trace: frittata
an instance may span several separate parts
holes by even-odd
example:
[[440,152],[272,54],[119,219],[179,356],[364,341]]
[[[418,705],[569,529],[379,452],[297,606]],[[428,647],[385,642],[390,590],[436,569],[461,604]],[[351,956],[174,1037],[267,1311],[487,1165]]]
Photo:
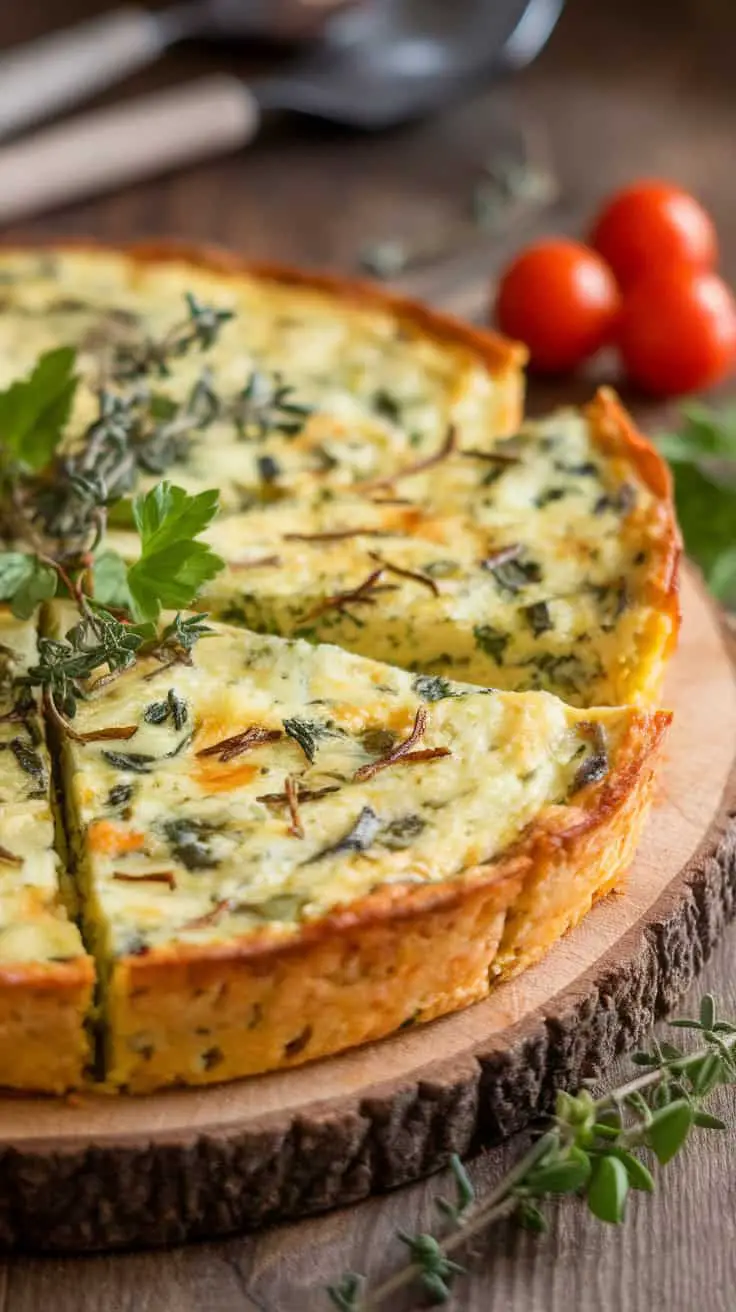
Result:
[[[17,685],[0,721],[0,888],[0,1083],[56,1091],[92,1079],[129,1092],[223,1080],[312,1060],[466,1005],[540,956],[626,873],[642,828],[667,713],[653,710],[676,638],[678,539],[666,467],[607,391],[581,413],[564,411],[536,424],[521,421],[523,349],[370,287],[196,253],[88,249],[0,253],[0,390],[29,372],[43,350],[75,345],[81,374],[65,439],[70,458],[103,418],[102,440],[134,453],[122,462],[126,493],[167,480],[193,493],[218,487],[222,512],[205,536],[228,566],[197,599],[212,628],[190,655],[143,654],[122,671],[96,670],[69,724],[47,701],[46,724],[64,821],[49,806],[50,763],[36,702],[16,712]],[[109,379],[112,359],[132,388],[145,367],[157,440],[142,442]],[[34,628],[6,619],[13,679],[34,657]],[[217,322],[207,352],[163,348],[188,332],[186,314]],[[104,542],[134,558],[130,519],[117,504]],[[42,630],[60,637],[75,620],[66,603],[44,610]],[[92,593],[98,561],[81,561]]]

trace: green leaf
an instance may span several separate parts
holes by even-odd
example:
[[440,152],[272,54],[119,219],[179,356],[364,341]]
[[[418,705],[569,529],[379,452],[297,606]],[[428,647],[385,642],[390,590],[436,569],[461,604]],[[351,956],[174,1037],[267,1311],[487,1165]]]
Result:
[[709,458],[727,460],[736,458],[736,408],[718,411],[699,404],[692,404],[682,409],[684,423],[679,432],[658,435],[657,445],[666,459],[673,463],[697,463]]
[[218,492],[212,489],[193,496],[164,480],[146,494],[135,498],[133,505],[133,516],[141,538],[141,557],[128,571],[127,579],[136,618],[156,621],[163,607],[186,608],[196,597],[202,585],[211,579],[224,567],[224,563],[206,544],[196,541],[196,536],[209,526],[218,511]]
[[95,602],[114,609],[129,609],[131,605],[131,596],[127,580],[128,568],[123,559],[114,550],[107,550],[96,555],[93,565],[93,586]]
[[523,1182],[524,1188],[537,1197],[547,1194],[562,1194],[575,1192],[586,1184],[590,1176],[591,1169],[590,1159],[586,1153],[575,1147],[568,1149],[568,1155],[563,1159],[543,1165],[531,1172]]
[[76,352],[73,348],[61,347],[41,355],[32,371],[27,377],[14,382],[0,394],[0,451],[4,462],[18,462],[30,470],[40,470],[49,463],[60,441],[72,407],[78,383],[74,370],[76,363]]
[[701,1000],[700,1009],[700,1019],[701,1023],[705,1029],[712,1030],[716,1020],[716,1009],[714,996],[710,994],[705,994]]
[[709,585],[718,589],[717,595],[725,603],[736,602],[736,570],[733,563],[733,554],[736,547],[736,488],[712,481],[699,469],[690,465],[678,465],[674,467],[676,507],[687,550],[700,566]]
[[681,1099],[673,1102],[655,1112],[647,1129],[646,1142],[654,1151],[659,1161],[663,1165],[670,1161],[684,1144],[693,1122],[693,1110],[688,1102]]
[[520,1204],[515,1216],[518,1223],[524,1228],[535,1233],[545,1233],[548,1228],[548,1223],[544,1215],[539,1208],[529,1202],[525,1201]]
[[720,1118],[704,1111],[696,1110],[693,1116],[693,1124],[699,1128],[719,1130],[726,1130],[729,1126]]
[[587,1194],[587,1200],[590,1211],[602,1221],[613,1224],[618,1224],[623,1220],[626,1200],[629,1189],[629,1177],[626,1165],[616,1157],[605,1156],[598,1159],[595,1163]]
[[9,552],[0,555],[0,600],[10,601],[13,614],[20,619],[30,619],[37,606],[43,601],[52,598],[56,593],[58,582],[56,571],[36,556],[22,553]]
[[358,1273],[346,1272],[337,1283],[328,1286],[326,1291],[333,1305],[341,1312],[355,1312],[359,1309],[361,1292],[364,1282],[364,1277]]
[[653,1177],[647,1167],[632,1153],[616,1146],[612,1146],[606,1149],[606,1153],[622,1163],[626,1171],[630,1187],[636,1189],[647,1192],[653,1192],[655,1187]]
[[714,1087],[722,1081],[724,1070],[723,1063],[720,1056],[715,1053],[708,1053],[695,1067],[691,1067],[688,1072],[692,1084],[693,1092],[700,1098],[704,1098],[711,1092]]

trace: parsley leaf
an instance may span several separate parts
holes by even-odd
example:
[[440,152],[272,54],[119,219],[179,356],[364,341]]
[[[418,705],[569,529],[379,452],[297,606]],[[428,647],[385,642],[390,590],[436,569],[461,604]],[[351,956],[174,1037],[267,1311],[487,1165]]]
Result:
[[38,471],[49,463],[60,441],[71,411],[79,380],[75,373],[76,351],[69,347],[62,347],[42,354],[28,377],[14,381],[0,395],[0,449],[3,464],[19,464],[32,471]]
[[698,466],[682,463],[673,467],[677,513],[688,553],[699,565],[711,590],[726,605],[736,605],[736,485],[713,482]]
[[0,601],[10,601],[13,614],[20,619],[29,619],[40,602],[51,598],[56,594],[57,584],[57,573],[53,568],[34,555],[16,552],[7,552],[0,555]]
[[736,408],[718,410],[699,404],[691,404],[682,409],[683,423],[678,432],[661,434],[657,439],[658,448],[671,463],[677,513],[687,552],[700,567],[710,589],[719,600],[728,606],[736,606]]
[[157,620],[162,607],[176,609],[188,606],[204,583],[210,580],[224,567],[223,561],[205,544],[194,540],[213,521],[218,509],[218,491],[213,489],[193,496],[164,480],[146,494],[134,498],[133,515],[141,540],[141,558],[127,570],[127,584],[131,598],[134,617],[144,620]]
[[93,566],[93,586],[95,602],[107,608],[129,610],[131,606],[131,597],[128,585],[128,568],[122,557],[115,550],[103,550],[96,555]]
[[736,460],[736,407],[719,412],[701,404],[691,404],[682,408],[683,426],[678,432],[661,434],[656,441],[661,452],[671,464],[688,463],[701,463],[709,458]]

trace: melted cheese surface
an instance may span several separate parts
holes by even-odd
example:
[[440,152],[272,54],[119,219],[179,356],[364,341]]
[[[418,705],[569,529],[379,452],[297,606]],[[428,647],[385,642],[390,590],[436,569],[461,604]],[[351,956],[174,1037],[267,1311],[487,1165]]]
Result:
[[[268,927],[292,935],[302,924],[363,897],[384,884],[436,882],[459,876],[503,852],[547,806],[570,806],[581,764],[592,751],[590,715],[576,712],[549,695],[500,693],[411,674],[331,648],[223,629],[198,644],[196,664],[160,670],[150,661],[113,682],[100,697],[81,704],[75,727],[84,734],[122,726],[137,730],[123,741],[64,742],[67,795],[86,890],[87,912],[103,955],[135,954],[160,945],[224,942]],[[436,759],[399,761],[364,779],[358,774],[409,737],[418,713],[427,725],[413,751],[444,750]],[[597,711],[613,758],[633,711]],[[271,734],[273,739],[227,754],[233,738],[253,730]],[[296,810],[290,812],[286,789],[296,788]]]
[[[298,434],[284,432],[279,426],[244,437],[232,419],[218,421],[179,444],[177,459],[166,468],[168,478],[191,491],[219,486],[224,510],[251,509],[284,491],[339,489],[389,473],[437,449],[452,421],[470,443],[487,441],[487,434],[506,431],[519,406],[519,370],[500,371],[497,378],[471,350],[432,338],[385,311],[339,301],[328,294],[247,276],[234,279],[180,262],[143,264],[119,254],[87,252],[38,255],[0,254],[0,388],[30,369],[41,352],[63,344],[76,345],[85,385],[79,389],[70,430],[71,442],[95,419],[98,410],[95,392],[111,349],[124,342],[161,338],[186,318],[185,290],[193,292],[201,301],[235,313],[206,357],[197,350],[173,362],[170,372],[155,380],[156,391],[181,403],[190,396],[205,367],[214,390],[231,401],[244,391],[254,371],[289,384],[291,400],[313,411]],[[155,471],[143,483],[158,481]]]

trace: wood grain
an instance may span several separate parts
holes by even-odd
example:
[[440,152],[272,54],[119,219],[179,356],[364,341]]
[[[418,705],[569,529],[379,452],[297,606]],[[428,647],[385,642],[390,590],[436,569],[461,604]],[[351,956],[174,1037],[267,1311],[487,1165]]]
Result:
[[[700,192],[721,230],[725,274],[736,279],[736,227],[730,162],[736,119],[733,80],[734,7],[725,0],[625,0],[602,4],[571,0],[548,50],[526,74],[430,122],[379,138],[364,138],[279,120],[252,153],[53,215],[12,230],[13,238],[82,234],[121,240],[159,234],[218,241],[250,254],[351,268],[361,243],[373,237],[409,234],[459,213],[481,162],[521,126],[542,139],[559,176],[561,197],[556,209],[480,243],[476,251],[415,277],[418,291],[472,315],[485,313],[488,280],[511,248],[533,231],[583,231],[593,206],[607,189],[639,174],[669,175]],[[736,1269],[732,1134],[704,1136],[667,1169],[664,1186],[654,1199],[637,1198],[625,1227],[614,1231],[588,1219],[576,1204],[564,1205],[549,1237],[537,1241],[505,1230],[481,1249],[453,1304],[464,1312],[688,1312],[732,1312]],[[437,1178],[352,1208],[247,1238],[159,1253],[48,1260],[16,1259],[0,1265],[1,1312],[273,1312],[320,1312],[327,1307],[321,1286],[347,1266],[386,1275],[399,1257],[394,1227],[423,1228],[431,1223]],[[27,0],[0,5],[0,46],[113,5],[97,0]],[[222,66],[246,73],[253,63],[235,48],[223,53],[179,52],[159,72],[131,80],[119,94],[136,92]],[[729,932],[702,977],[731,1015],[736,1014],[733,931]],[[589,397],[590,381],[533,387],[534,408]],[[479,1156],[471,1171],[483,1190],[520,1144],[517,1137],[508,1147]],[[642,423],[655,423],[655,414],[640,407]],[[417,1305],[411,1298],[388,1312]]]

